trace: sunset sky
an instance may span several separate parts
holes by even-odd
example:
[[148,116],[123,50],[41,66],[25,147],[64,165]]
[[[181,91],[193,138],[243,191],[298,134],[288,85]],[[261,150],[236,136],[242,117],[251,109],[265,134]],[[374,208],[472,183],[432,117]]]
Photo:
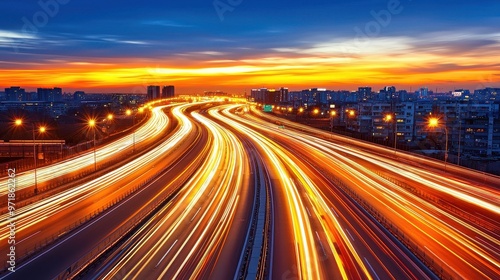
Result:
[[40,87],[61,87],[67,92],[82,90],[89,92],[144,92],[147,85],[176,85],[176,93],[194,93],[206,90],[223,90],[235,93],[249,92],[251,88],[284,86],[294,90],[315,87],[352,90],[360,86],[372,86],[376,90],[387,85],[395,85],[399,90],[424,86],[441,91],[464,88],[500,87],[500,0],[469,1],[449,0],[371,0],[361,1],[315,0],[182,0],[142,1],[130,0],[114,1],[92,0],[41,0],[46,6],[38,4],[39,0],[1,0],[0,9],[0,87],[20,86],[30,90]]

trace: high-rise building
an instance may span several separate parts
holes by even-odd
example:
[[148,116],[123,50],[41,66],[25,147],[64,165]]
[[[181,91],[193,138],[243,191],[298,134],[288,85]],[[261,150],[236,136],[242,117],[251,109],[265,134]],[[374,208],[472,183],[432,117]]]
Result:
[[358,100],[361,101],[366,101],[370,99],[372,94],[372,88],[370,87],[359,87],[358,90]]
[[147,98],[148,100],[152,100],[157,99],[161,97],[160,94],[160,86],[152,85],[151,85],[147,87]]
[[278,91],[274,89],[260,88],[262,89],[252,89],[251,93],[251,97],[257,102],[261,102],[265,104],[274,104],[279,103],[282,91],[284,95],[284,92],[288,93],[288,90],[285,91],[285,89]]
[[62,100],[62,89],[57,87],[53,87],[55,88],[38,88],[37,91],[37,97],[38,101],[53,102],[63,101]]
[[171,98],[175,96],[175,87],[172,85],[167,85],[169,86],[165,86],[162,88],[162,92],[161,97],[164,98]]
[[382,89],[381,89],[379,93],[375,98],[376,99],[379,101],[389,101],[396,97],[396,88],[393,86],[387,86]]
[[24,101],[28,101],[27,98],[26,94],[25,89],[18,87],[12,87],[8,88],[5,88],[6,100],[9,101],[17,101],[19,102]]
[[280,88],[279,102],[284,103],[284,102],[288,102],[289,100],[289,92],[288,88],[287,88],[281,87],[283,88]]
[[428,97],[429,95],[429,91],[427,87],[424,87],[420,88],[417,92],[417,94],[420,99],[424,99]]

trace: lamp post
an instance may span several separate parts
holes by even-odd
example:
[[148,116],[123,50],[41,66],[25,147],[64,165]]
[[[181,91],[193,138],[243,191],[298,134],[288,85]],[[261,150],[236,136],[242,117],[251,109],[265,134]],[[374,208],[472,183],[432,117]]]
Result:
[[333,134],[333,126],[334,118],[336,115],[336,111],[332,110],[330,113],[331,120],[330,125],[331,131]]
[[89,127],[92,128],[93,132],[93,137],[94,155],[94,167],[95,171],[97,170],[96,163],[96,131],[95,133],[96,127],[96,123],[95,119],[90,119],[88,123]]
[[[37,161],[36,144],[36,140],[35,125],[32,121],[32,131],[33,145],[33,149],[34,169],[34,191],[36,195],[38,193],[37,182]],[[21,126],[23,124],[23,120],[21,119],[16,119],[15,121],[15,125],[17,126]],[[41,125],[38,129],[39,133],[45,133],[46,131],[46,127]]]
[[349,127],[350,124],[350,129],[353,130],[354,130],[354,127],[352,123],[352,119],[354,118],[356,113],[355,112],[355,111],[351,109],[352,110],[347,110],[348,116],[347,123]]
[[[394,131],[394,153],[396,156],[397,148],[397,119],[394,114],[394,123],[395,127]],[[391,114],[386,114],[385,118],[384,118],[386,122],[390,123],[393,119],[393,115]]]
[[[444,168],[446,172],[447,159],[448,157],[448,131],[446,125],[446,124],[443,125],[445,132],[445,159]],[[430,118],[429,121],[428,126],[432,128],[438,127],[440,126],[439,119],[437,118]]]
[[304,112],[304,108],[303,107],[299,107],[296,114],[296,121],[298,121],[298,115],[303,113]]

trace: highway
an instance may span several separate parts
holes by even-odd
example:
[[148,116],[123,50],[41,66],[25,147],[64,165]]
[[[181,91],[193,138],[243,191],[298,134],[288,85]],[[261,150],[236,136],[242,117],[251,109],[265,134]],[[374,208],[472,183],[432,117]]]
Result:
[[[15,274],[0,274],[1,279],[53,278],[57,275],[74,275],[77,268],[91,264],[79,277],[87,279],[238,279],[245,264],[245,250],[254,238],[267,246],[262,250],[257,249],[252,256],[263,254],[260,270],[252,266],[249,270],[273,279],[496,279],[500,273],[500,178],[451,165],[445,170],[440,162],[326,132],[291,122],[254,110],[244,113],[245,104],[222,104],[207,102],[175,105],[171,108],[177,124],[172,135],[150,151],[98,178],[18,210],[18,252],[31,250],[46,240],[53,241],[31,259],[22,263]],[[251,225],[260,204],[265,205],[261,210],[271,214],[262,224],[271,225],[251,234]],[[7,243],[7,215],[2,217],[1,242]],[[61,257],[65,260],[46,268],[46,264]],[[164,106],[152,110],[160,115]],[[259,199],[257,189],[264,193]]]
[[242,144],[234,135],[197,113],[192,113],[194,119],[209,130],[207,144],[210,148],[201,163],[200,168],[195,171],[178,196],[162,209],[127,241],[119,256],[115,257],[100,271],[94,277],[105,279],[185,279],[191,277],[209,279],[224,279],[236,274],[237,262],[244,243],[242,239],[247,226],[245,223],[249,218],[253,198],[249,193],[249,188],[253,183],[250,177],[249,161]]
[[[132,152],[135,137],[135,145],[138,147],[153,143],[160,135],[164,130],[163,128],[167,126],[169,121],[167,116],[162,111],[163,107],[157,107],[152,110],[150,118],[141,126],[135,132],[135,136],[131,134],[123,137],[101,147],[97,147],[95,157],[97,166],[100,167],[102,163],[110,160],[122,153]],[[58,179],[71,174],[75,174],[87,169],[94,171],[94,150],[91,149],[75,157],[47,166],[37,168],[37,183],[39,188],[43,188],[44,183],[54,179]],[[34,186],[34,169],[16,174],[16,188],[18,193],[24,189],[29,188]],[[0,198],[7,194],[7,190],[3,187],[0,191]],[[0,178],[0,184],[7,184],[7,177]],[[88,128],[91,136],[91,128]]]
[[420,165],[417,159],[407,164],[404,160],[413,156],[403,155],[403,160],[394,158],[394,151],[350,139],[333,136],[331,134],[286,122],[285,127],[296,127],[307,132],[279,128],[275,123],[264,122],[256,118],[247,116],[242,123],[253,123],[254,127],[266,128],[266,135],[273,135],[275,140],[281,138],[280,146],[288,146],[295,141],[300,141],[295,150],[297,154],[307,149],[300,162],[311,162],[322,173],[331,177],[345,190],[374,215],[441,277],[464,278],[495,278],[499,271],[498,247],[499,241],[499,225],[498,218],[500,181],[494,176],[479,180],[485,174],[474,174],[469,170],[461,170],[454,166],[451,174],[444,173],[432,164],[428,167]]
[[[291,152],[276,144],[278,136],[268,130],[261,134],[246,128],[249,138],[267,143],[268,147],[268,155],[275,155],[286,164],[280,166],[277,162],[273,162],[272,166],[279,166],[282,171],[290,170],[288,174],[282,176],[282,180],[291,182],[288,186],[273,185],[273,192],[276,198],[275,205],[282,205],[287,202],[293,201],[302,207],[291,208],[299,214],[291,219],[292,228],[280,227],[287,212],[277,211],[274,216],[276,229],[275,234],[281,240],[287,235],[299,231],[293,229],[293,223],[310,228],[309,234],[290,236],[292,243],[296,243],[297,249],[291,250],[290,244],[275,244],[276,259],[274,260],[272,275],[285,276],[299,276],[307,279],[311,277],[320,278],[345,278],[380,279],[391,278],[430,278],[430,273],[417,264],[403,253],[401,248],[388,237],[378,238],[376,234],[382,230],[359,210],[355,213],[356,206],[341,194],[337,194],[333,199],[324,194],[322,190],[330,191],[331,183],[320,173],[300,162],[305,162],[294,155],[304,153],[303,143],[298,143],[296,148]],[[312,258],[308,260],[302,257],[305,253],[296,253],[296,261],[283,261],[283,256],[289,254],[310,248],[308,253]],[[234,120],[220,117],[223,121],[230,123],[236,128],[242,129],[248,122],[235,122],[236,117],[225,110],[225,114]],[[284,190],[290,190],[284,194],[280,200],[279,194]],[[308,240],[309,244],[302,243],[298,240]],[[312,150],[306,149],[309,157]],[[353,233],[359,235],[354,240]],[[386,247],[385,242],[393,245]],[[363,242],[353,242],[359,239]],[[379,256],[386,256],[382,260]],[[290,193],[296,193],[294,197]],[[316,267],[310,264],[314,263]]]
[[[176,162],[187,150],[191,150],[193,145],[199,141],[200,135],[195,131],[191,122],[181,112],[190,105],[184,105],[173,108],[172,112],[177,119],[178,125],[171,137],[166,140],[147,153],[131,161],[115,170],[72,189],[65,191],[22,208],[16,210],[16,221],[17,225],[16,234],[16,247],[18,258],[23,256],[66,233],[71,233],[70,229],[76,229],[106,209],[113,206],[126,196],[133,192],[143,188],[153,178],[172,163]],[[2,215],[1,242],[7,244],[7,215]],[[125,216],[118,225],[134,217],[133,212],[129,216]],[[137,207],[147,205],[143,200]],[[158,112],[162,112],[162,107],[158,107]],[[199,147],[193,153],[198,154]],[[32,271],[29,267],[24,271]],[[104,232],[112,231],[113,227]],[[21,275],[20,270],[15,275]],[[178,168],[178,174],[182,174]],[[80,248],[86,250],[92,248]],[[190,173],[183,176],[190,176]]]

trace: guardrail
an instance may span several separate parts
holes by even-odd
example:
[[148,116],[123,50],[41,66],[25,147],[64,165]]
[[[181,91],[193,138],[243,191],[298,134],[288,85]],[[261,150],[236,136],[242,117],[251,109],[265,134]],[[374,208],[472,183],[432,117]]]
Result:
[[267,267],[269,247],[269,239],[271,226],[271,202],[269,190],[270,186],[265,179],[263,172],[267,171],[262,164],[261,160],[254,155],[254,149],[250,154],[252,158],[251,162],[253,167],[256,187],[254,195],[254,203],[251,220],[251,225],[247,233],[245,248],[240,258],[238,266],[238,273],[234,279],[265,279],[267,272]]

